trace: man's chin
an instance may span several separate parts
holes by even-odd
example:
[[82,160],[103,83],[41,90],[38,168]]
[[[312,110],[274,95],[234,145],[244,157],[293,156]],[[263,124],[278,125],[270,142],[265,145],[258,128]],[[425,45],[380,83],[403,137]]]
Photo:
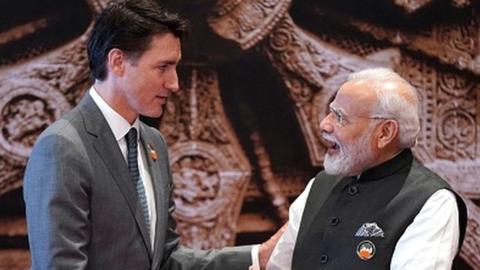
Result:
[[347,170],[344,169],[349,166],[348,161],[349,160],[344,160],[338,155],[332,155],[327,153],[325,156],[324,165],[324,169],[327,174],[337,176],[347,176],[348,174]]
[[353,175],[349,173],[341,170],[331,169],[333,168],[327,168],[325,167],[324,169],[325,171],[328,175],[344,177],[350,176]]
[[161,117],[163,113],[163,109],[161,109],[157,111],[149,111],[141,114],[144,116],[151,118],[157,118]]
[[325,157],[324,165],[324,169],[327,174],[332,175],[338,175],[339,173],[338,167],[337,164],[336,165],[334,161],[330,161],[326,159],[331,157]]

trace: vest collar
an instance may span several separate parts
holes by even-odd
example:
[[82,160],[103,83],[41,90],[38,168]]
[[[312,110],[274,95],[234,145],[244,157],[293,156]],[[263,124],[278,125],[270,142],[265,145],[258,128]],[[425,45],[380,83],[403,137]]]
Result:
[[367,181],[381,179],[393,174],[406,167],[410,165],[413,159],[413,155],[411,149],[405,149],[397,155],[391,159],[375,167],[369,169],[360,175],[358,179],[360,181]]

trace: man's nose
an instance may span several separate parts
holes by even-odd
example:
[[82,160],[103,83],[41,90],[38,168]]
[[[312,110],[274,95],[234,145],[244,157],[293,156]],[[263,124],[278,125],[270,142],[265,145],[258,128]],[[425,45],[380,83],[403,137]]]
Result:
[[177,72],[174,70],[171,74],[167,79],[166,84],[166,88],[173,92],[177,92],[180,88],[179,89],[179,84]]
[[326,115],[320,123],[320,129],[322,132],[331,133],[333,130],[332,113],[330,113]]

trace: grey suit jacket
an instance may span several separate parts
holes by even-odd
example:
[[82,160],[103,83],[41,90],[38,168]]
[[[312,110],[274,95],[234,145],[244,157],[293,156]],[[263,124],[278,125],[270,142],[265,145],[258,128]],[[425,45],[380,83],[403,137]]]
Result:
[[175,222],[171,215],[174,209],[174,204],[171,197],[172,183],[165,141],[158,131],[141,123],[140,128],[140,138],[143,146],[150,144],[158,154],[158,159],[154,160],[147,155],[149,169],[151,174],[155,194],[157,221],[153,253],[149,244],[148,235],[134,185],[130,178],[127,164],[121,153],[113,134],[101,112],[88,93],[77,107],[46,129],[38,138],[28,162],[24,180],[24,197],[26,208],[28,230],[33,269],[218,269],[247,269],[251,263],[250,254],[251,247],[228,248],[217,251],[196,251],[179,246],[179,237],[175,232]]

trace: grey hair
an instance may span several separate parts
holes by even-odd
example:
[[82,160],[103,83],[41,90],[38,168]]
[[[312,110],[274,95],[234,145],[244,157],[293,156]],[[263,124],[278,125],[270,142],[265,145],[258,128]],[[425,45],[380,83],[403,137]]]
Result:
[[362,81],[368,84],[375,92],[379,101],[374,109],[373,107],[373,116],[395,119],[399,125],[399,135],[398,144],[400,148],[409,148],[414,146],[420,129],[420,121],[419,116],[420,106],[419,97],[416,89],[398,74],[391,70],[386,68],[372,68],[350,74],[348,80]]

